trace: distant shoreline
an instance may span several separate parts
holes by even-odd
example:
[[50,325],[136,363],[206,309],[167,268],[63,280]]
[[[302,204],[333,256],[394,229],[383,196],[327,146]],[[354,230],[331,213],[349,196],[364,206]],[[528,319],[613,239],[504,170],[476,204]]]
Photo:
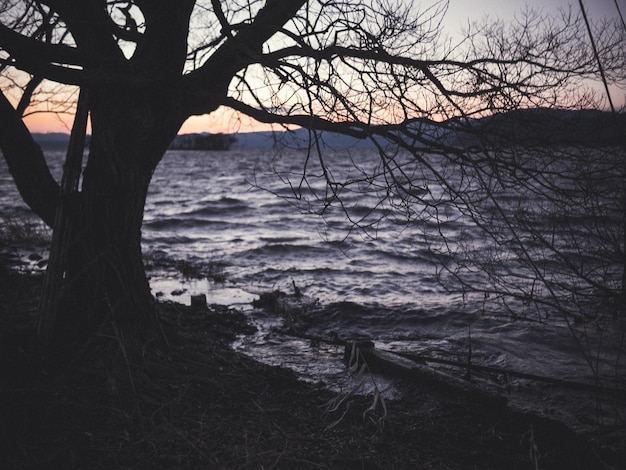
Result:
[[[416,120],[409,124],[416,135],[424,135],[424,142],[415,144],[419,147],[428,147],[428,141],[454,148],[489,148],[514,145],[528,146],[557,145],[573,145],[606,146],[623,145],[626,126],[626,113],[614,115],[608,112],[592,110],[560,110],[539,108],[517,110],[476,119],[452,120],[441,123],[425,120]],[[298,149],[306,146],[310,138],[308,129],[301,128],[289,131],[265,131],[227,134],[209,133],[178,134],[169,149],[186,150],[211,150],[266,149],[284,146]],[[324,146],[332,148],[375,148],[374,143],[369,139],[361,139],[332,132],[318,131],[317,135]],[[69,134],[56,132],[32,134],[36,142],[45,150],[65,150],[69,141]]]

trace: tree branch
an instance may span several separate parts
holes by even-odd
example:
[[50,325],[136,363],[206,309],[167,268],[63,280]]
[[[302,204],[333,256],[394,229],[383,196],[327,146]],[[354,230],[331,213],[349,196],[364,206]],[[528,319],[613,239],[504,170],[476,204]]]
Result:
[[3,93],[0,93],[0,120],[3,124],[0,128],[0,148],[8,166],[10,172],[23,199],[28,205],[48,226],[53,227],[60,189],[50,172],[41,149],[35,142],[22,120]]
[[443,129],[447,127],[445,123],[435,122],[424,118],[409,120],[399,124],[388,124],[374,125],[357,121],[348,121],[334,122],[316,115],[298,114],[280,115],[261,108],[254,107],[230,97],[223,101],[223,105],[229,107],[262,123],[286,125],[293,125],[313,130],[333,132],[360,139],[369,139],[378,136],[408,148],[407,144],[399,138],[397,134],[404,134],[405,138],[421,143],[439,147],[450,151],[450,147],[442,143],[438,143],[424,135],[419,134],[420,125],[436,125]]
[[33,94],[36,89],[41,83],[43,81],[41,77],[33,77],[26,86],[16,109],[16,111],[19,116],[23,116],[23,115],[31,100]]
[[218,19],[222,28],[221,32],[224,36],[231,37],[233,36],[231,26],[228,22],[221,7],[220,0],[211,0],[214,12]]
[[342,122],[338,123],[314,115],[302,114],[282,115],[276,114],[260,108],[256,108],[228,96],[223,102],[224,105],[242,113],[262,123],[288,125],[296,125],[304,128],[337,132],[357,138],[366,138],[372,133],[368,133],[361,123],[355,122]]
[[84,66],[86,57],[75,48],[61,44],[52,44],[24,36],[1,24],[0,25],[0,43],[3,49],[15,58],[26,61],[50,64],[53,63],[65,64],[69,66]]
[[207,61],[202,67],[184,77],[183,86],[185,97],[185,105],[189,110],[191,114],[201,114],[214,109],[216,99],[221,99],[220,95],[225,96],[228,85],[235,74],[243,68],[259,60],[263,44],[279,31],[286,22],[293,18],[299,9],[305,4],[307,0],[268,0],[250,24],[240,26],[236,35],[229,37]]
[[111,19],[106,10],[106,2],[102,0],[45,0],[41,1],[59,14],[74,38],[78,48],[85,58],[84,67],[95,68],[101,64],[95,62],[118,63],[125,63],[125,59],[112,33]]
[[165,78],[169,80],[178,80],[181,76],[186,58],[187,48],[187,38],[189,31],[189,23],[195,0],[180,0],[173,2],[166,0],[135,0],[135,4],[141,9],[145,19],[146,27],[143,37],[132,60],[133,66],[153,76]]

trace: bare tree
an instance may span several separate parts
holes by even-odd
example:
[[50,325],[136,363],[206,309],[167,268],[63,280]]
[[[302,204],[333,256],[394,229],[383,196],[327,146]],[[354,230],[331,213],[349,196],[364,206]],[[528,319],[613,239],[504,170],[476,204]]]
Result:
[[[458,138],[474,132],[473,119],[520,108],[597,106],[597,96],[581,84],[598,74],[595,57],[588,45],[581,17],[566,11],[556,20],[529,11],[510,27],[499,22],[469,30],[461,44],[444,39],[441,25],[447,2],[426,3],[380,0],[355,2],[274,0],[223,1],[11,0],[1,3],[0,48],[2,79],[0,146],[24,200],[47,223],[63,233],[56,249],[58,262],[50,274],[54,301],[42,308],[42,335],[46,337],[83,333],[108,317],[123,324],[150,326],[155,320],[153,301],[142,263],[140,244],[143,209],[151,175],[182,124],[190,116],[211,113],[224,106],[264,122],[311,129],[302,177],[294,186],[296,201],[321,202],[321,211],[341,203],[341,193],[356,184],[360,191],[380,191],[380,202],[414,219],[440,221],[445,206],[485,224],[485,203],[498,201],[494,189],[513,168],[535,181],[540,170],[488,152],[473,153],[458,144]],[[37,101],[29,101],[56,86],[54,95],[62,102],[72,102],[80,89],[70,160],[76,162],[83,156],[79,150],[87,110],[93,127],[89,150],[83,173],[67,175],[63,192],[51,177],[42,154],[21,119],[24,112],[35,112]],[[380,150],[380,166],[349,180],[335,179],[323,153],[318,132],[324,129],[371,140]],[[597,47],[608,80],[624,78],[624,33],[618,23],[603,24]],[[323,192],[306,192],[308,179],[320,176],[326,184]],[[368,220],[358,215],[354,223],[367,228]]]
[[[463,54],[460,59],[437,62],[435,78],[425,77],[418,87],[421,100],[409,103],[405,95],[389,100],[388,110],[397,105],[405,115],[398,121],[382,118],[376,126],[358,127],[379,147],[380,165],[372,169],[355,160],[351,178],[339,177],[320,147],[315,165],[307,154],[303,167],[307,169],[297,178],[282,175],[295,191],[290,200],[300,208],[324,215],[339,205],[358,229],[374,237],[381,219],[394,217],[394,223],[423,228],[423,237],[431,251],[440,253],[446,261],[436,267],[442,282],[476,302],[502,305],[509,314],[541,322],[556,320],[565,323],[596,377],[618,371],[617,362],[613,371],[600,370],[602,348],[615,359],[624,355],[610,348],[625,348],[625,330],[615,319],[624,317],[626,280],[624,198],[626,150],[624,113],[602,111],[609,101],[603,91],[610,84],[624,85],[624,29],[618,20],[587,27],[582,13],[563,12],[559,18],[547,18],[528,10],[513,24],[482,23],[467,31],[464,42],[443,55]],[[364,214],[361,207],[349,207],[343,202],[352,190],[373,197],[372,210]],[[390,81],[398,76],[398,69],[388,75]],[[589,79],[595,80],[596,88],[589,87]],[[319,179],[327,181],[320,191]]]

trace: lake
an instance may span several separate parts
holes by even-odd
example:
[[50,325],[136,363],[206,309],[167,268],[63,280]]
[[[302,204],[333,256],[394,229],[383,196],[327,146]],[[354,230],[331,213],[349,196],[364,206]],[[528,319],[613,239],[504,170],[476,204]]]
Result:
[[[149,272],[154,293],[161,299],[188,303],[192,294],[206,294],[209,303],[227,304],[244,310],[259,328],[259,334],[239,339],[234,347],[266,363],[290,366],[306,380],[321,381],[332,387],[345,387],[346,374],[340,359],[344,351],[334,345],[308,341],[280,330],[286,318],[251,308],[251,300],[276,289],[293,294],[295,285],[311,303],[295,319],[304,334],[321,338],[371,338],[379,348],[465,362],[471,349],[472,363],[591,384],[595,379],[566,322],[559,319],[530,315],[526,303],[512,299],[506,309],[498,299],[472,293],[449,273],[450,257],[445,241],[458,240],[478,253],[494,248],[466,216],[436,203],[438,222],[405,210],[404,202],[413,201],[412,212],[425,197],[435,202],[444,196],[420,181],[419,168],[403,167],[408,180],[391,182],[399,197],[386,199],[388,182],[376,153],[366,148],[329,152],[323,162],[303,151],[241,150],[219,152],[169,151],[154,174],[144,216],[143,248],[148,264],[161,258],[211,267],[221,280],[185,279],[179,271],[159,268]],[[587,393],[494,374],[478,374],[475,378],[482,386],[498,390],[522,408],[530,408],[576,425],[623,420],[623,403],[610,399],[598,407],[598,401]],[[596,362],[604,385],[626,388],[623,333],[625,325],[616,323],[611,335],[589,323],[584,329],[587,338],[603,345]],[[3,216],[30,217],[1,162],[0,167],[0,199]],[[518,269],[514,257],[498,259],[503,271]],[[53,152],[46,155],[58,174],[63,153]],[[464,279],[479,283],[486,273],[467,269]],[[378,382],[393,396],[393,381],[380,377]],[[329,178],[353,183],[327,187]],[[447,368],[451,374],[463,376],[464,369]]]

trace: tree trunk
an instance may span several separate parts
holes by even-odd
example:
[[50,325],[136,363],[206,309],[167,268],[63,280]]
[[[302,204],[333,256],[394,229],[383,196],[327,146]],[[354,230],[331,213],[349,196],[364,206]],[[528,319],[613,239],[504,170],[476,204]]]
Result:
[[46,341],[50,340],[55,327],[59,296],[64,287],[66,263],[71,233],[68,229],[70,225],[70,216],[72,209],[72,202],[77,198],[83,159],[89,108],[86,90],[81,89],[63,170],[59,202],[56,208],[52,239],[45,278],[40,300],[39,309],[38,336]]
[[169,109],[157,106],[162,100],[137,91],[130,98],[128,90],[90,90],[92,134],[88,159],[83,176],[81,191],[75,194],[68,203],[66,221],[68,236],[67,250],[63,255],[63,282],[52,320],[55,324],[47,331],[48,341],[82,338],[103,322],[112,321],[119,328],[131,328],[135,332],[149,332],[156,324],[154,301],[144,267],[141,249],[141,229],[145,202],[152,173],[182,123]]

